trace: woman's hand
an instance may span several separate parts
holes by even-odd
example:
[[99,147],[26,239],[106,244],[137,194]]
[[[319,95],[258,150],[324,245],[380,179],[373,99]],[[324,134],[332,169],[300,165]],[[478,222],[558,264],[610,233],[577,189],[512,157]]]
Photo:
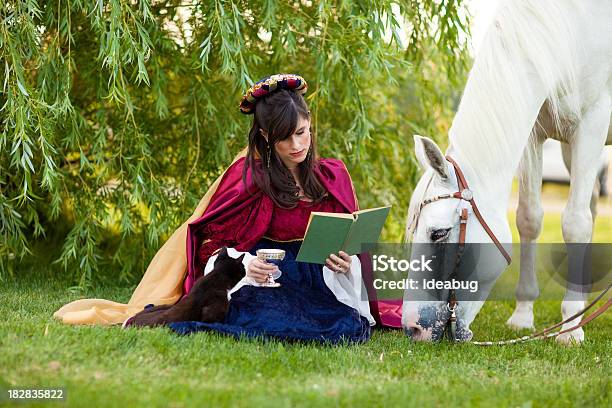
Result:
[[339,251],[339,255],[331,254],[326,260],[325,265],[331,270],[337,273],[346,273],[350,270],[351,262],[351,257],[347,253],[343,251]]
[[272,273],[279,268],[274,264],[263,261],[256,257],[249,262],[247,269],[246,275],[254,280],[258,283],[263,283],[267,281],[268,275]]

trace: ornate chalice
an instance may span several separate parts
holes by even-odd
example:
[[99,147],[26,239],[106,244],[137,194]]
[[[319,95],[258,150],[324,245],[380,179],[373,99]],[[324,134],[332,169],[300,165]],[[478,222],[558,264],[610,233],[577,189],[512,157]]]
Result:
[[[285,251],[280,249],[260,249],[256,251],[257,258],[266,262],[274,264],[278,266],[280,262],[284,259],[285,255]],[[282,272],[279,270],[275,272],[268,275],[268,280],[260,285],[266,287],[279,287],[280,283],[274,281],[281,276]]]

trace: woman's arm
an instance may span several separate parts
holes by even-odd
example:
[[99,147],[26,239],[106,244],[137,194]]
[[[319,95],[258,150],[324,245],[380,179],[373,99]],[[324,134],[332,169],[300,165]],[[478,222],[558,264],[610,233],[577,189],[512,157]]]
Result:
[[[242,262],[245,268],[246,273],[246,277],[249,277],[257,283],[262,283],[266,281],[270,273],[272,273],[278,269],[276,265],[260,260],[257,256],[253,255],[249,252],[241,252],[232,247],[228,247],[228,254],[235,259],[244,254],[244,257]],[[213,252],[213,254],[208,259],[204,269],[204,276],[214,268],[214,263],[217,258],[218,249]]]
[[[202,226],[198,233],[202,242],[197,253],[197,263],[200,270],[200,275],[205,272],[210,259],[222,247],[233,248],[243,254],[254,246],[268,228],[272,210],[270,200],[265,197],[260,197],[259,199],[253,200],[247,205],[242,205],[241,209],[233,212],[230,216],[222,216]],[[256,268],[249,268],[249,264],[245,262],[245,269],[257,278],[262,269],[268,269],[267,267],[253,261],[254,256],[249,254],[243,259],[252,263]]]
[[[231,294],[239,290],[242,286],[255,284],[262,283],[266,281],[269,273],[273,272],[278,267],[275,265],[266,263],[260,260],[255,256],[248,252],[242,252],[230,247],[231,248],[227,248],[228,254],[233,258],[237,258],[244,254],[244,257],[242,262],[245,268],[246,276],[237,283],[228,293],[228,299],[231,299]],[[213,255],[209,257],[204,269],[204,275],[210,273],[214,268],[214,264],[218,255],[218,249]]]

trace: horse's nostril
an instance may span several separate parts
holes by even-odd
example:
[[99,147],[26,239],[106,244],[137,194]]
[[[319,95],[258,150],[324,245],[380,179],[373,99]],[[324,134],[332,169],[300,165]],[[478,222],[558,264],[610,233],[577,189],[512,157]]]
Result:
[[408,323],[404,330],[406,335],[410,338],[414,340],[427,340],[427,331],[423,330],[423,328],[419,325],[415,323]]
[[420,338],[422,331],[420,328],[415,326],[416,327],[409,327],[407,331],[409,336],[415,338]]

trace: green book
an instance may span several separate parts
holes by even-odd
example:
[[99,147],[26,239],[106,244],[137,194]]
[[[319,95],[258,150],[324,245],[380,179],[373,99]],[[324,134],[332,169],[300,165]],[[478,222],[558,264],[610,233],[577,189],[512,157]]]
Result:
[[390,206],[355,211],[351,214],[320,212],[312,212],[309,221],[304,239],[296,259],[300,262],[305,262],[323,264],[330,254],[337,254],[341,250],[352,256],[362,252],[362,244],[378,242],[383,227],[390,210]]

